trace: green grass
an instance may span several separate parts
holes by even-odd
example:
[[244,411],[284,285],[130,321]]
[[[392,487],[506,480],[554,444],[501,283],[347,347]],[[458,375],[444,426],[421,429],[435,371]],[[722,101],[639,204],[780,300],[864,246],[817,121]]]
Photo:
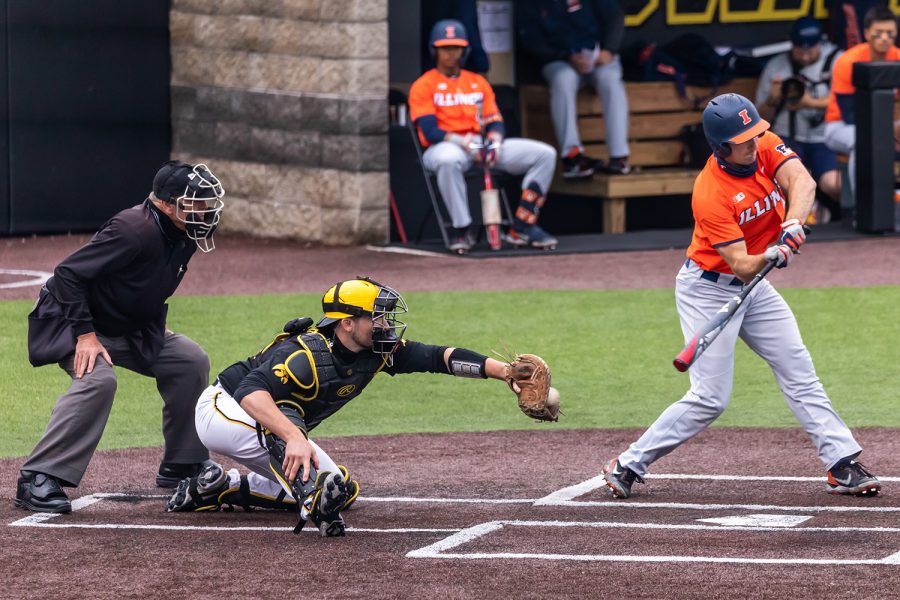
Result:
[[[336,435],[544,428],[643,428],[687,389],[688,378],[671,367],[672,357],[683,346],[671,289],[627,291],[556,291],[409,294],[408,337],[426,342],[465,346],[488,354],[492,349],[535,352],[545,357],[553,369],[553,383],[561,392],[564,415],[560,424],[534,425],[516,410],[514,397],[501,382],[460,379],[436,375],[378,376],[364,394],[316,429],[317,436]],[[799,321],[819,374],[840,415],[852,426],[900,426],[895,397],[900,371],[895,355],[900,329],[896,308],[900,302],[900,286],[862,289],[782,290]],[[270,295],[247,297],[177,297],[170,300],[170,327],[197,340],[210,354],[214,374],[232,362],[257,351],[290,316],[319,313],[318,295]],[[26,361],[26,317],[32,302],[0,302],[0,322],[5,324],[0,343],[0,409],[7,423],[0,442],[0,456],[26,455],[42,433],[55,400],[67,387],[68,377],[54,365],[34,370]],[[715,425],[789,427],[797,426],[766,365],[740,343],[737,350],[735,391],[731,404]],[[161,403],[152,381],[120,369],[119,390],[101,448],[160,446]]]

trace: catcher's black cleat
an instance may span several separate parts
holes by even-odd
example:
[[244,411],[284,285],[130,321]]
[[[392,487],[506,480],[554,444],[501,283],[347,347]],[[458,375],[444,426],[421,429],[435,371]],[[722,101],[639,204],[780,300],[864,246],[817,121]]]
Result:
[[14,502],[17,507],[36,512],[55,513],[70,513],[72,509],[70,502],[57,479],[44,473],[32,472],[22,472],[18,480],[16,497]]
[[174,493],[167,503],[166,512],[218,511],[222,503],[222,497],[230,491],[229,485],[231,473],[238,479],[237,471],[233,469],[226,473],[221,466],[209,460],[210,464],[199,475],[181,480],[178,484]]
[[340,513],[350,500],[352,491],[341,472],[320,472],[321,481],[317,491],[312,500],[313,510],[310,511],[310,518],[319,530],[322,537],[339,537],[345,535],[345,525]]
[[617,458],[612,458],[603,469],[602,473],[607,485],[615,498],[628,498],[631,494],[631,488],[635,481],[640,483],[644,483],[643,479],[630,469],[622,467]]
[[160,464],[156,481],[157,486],[167,488],[175,488],[183,479],[197,476],[205,467],[215,463],[209,460],[199,463],[192,463],[188,464],[164,462]]
[[877,478],[862,465],[854,460],[843,460],[832,468],[827,474],[826,491],[831,494],[838,495],[875,496],[880,492],[881,485]]

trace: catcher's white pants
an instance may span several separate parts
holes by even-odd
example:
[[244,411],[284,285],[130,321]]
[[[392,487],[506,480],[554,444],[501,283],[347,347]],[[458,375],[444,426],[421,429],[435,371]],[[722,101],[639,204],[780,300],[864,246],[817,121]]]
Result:
[[[226,391],[217,384],[207,387],[198,400],[195,412],[195,422],[198,435],[208,449],[231,458],[245,466],[252,471],[247,478],[251,493],[274,499],[278,496],[283,487],[269,468],[269,452],[259,444],[256,428],[256,423]],[[316,444],[310,440],[319,460],[319,470],[338,472],[337,464]],[[292,498],[291,489],[286,489],[288,501]],[[234,485],[238,482],[230,481],[230,485]]]

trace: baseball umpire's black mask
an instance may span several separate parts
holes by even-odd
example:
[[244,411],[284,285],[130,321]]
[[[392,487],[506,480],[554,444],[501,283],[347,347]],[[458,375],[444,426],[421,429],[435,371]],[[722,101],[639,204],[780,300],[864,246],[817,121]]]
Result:
[[195,241],[202,252],[209,252],[215,248],[212,236],[219,222],[224,203],[222,199],[224,191],[219,181],[204,164],[193,165],[177,160],[173,160],[165,163],[158,171],[153,182],[153,193],[160,200],[175,205],[176,209],[175,218],[184,224],[187,236]]

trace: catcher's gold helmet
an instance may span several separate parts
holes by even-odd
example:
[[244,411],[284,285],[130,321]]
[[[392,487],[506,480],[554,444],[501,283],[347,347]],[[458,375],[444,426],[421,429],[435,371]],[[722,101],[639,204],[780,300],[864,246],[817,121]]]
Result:
[[398,292],[367,277],[358,277],[354,279],[339,282],[327,290],[322,299],[323,316],[316,325],[319,328],[327,327],[342,319],[360,316],[371,316],[376,323],[373,332],[373,351],[383,354],[389,355],[401,339],[406,328],[406,324],[396,318],[398,314],[407,312],[407,305]]

